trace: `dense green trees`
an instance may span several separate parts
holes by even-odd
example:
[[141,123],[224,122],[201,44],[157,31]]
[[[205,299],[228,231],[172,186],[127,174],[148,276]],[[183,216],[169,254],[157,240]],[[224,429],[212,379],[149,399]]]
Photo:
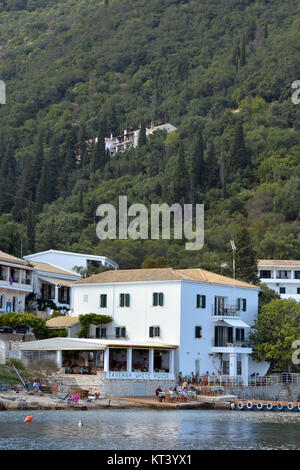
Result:
[[[299,5],[294,1],[266,3],[221,0],[212,7],[210,1],[189,2],[173,0],[92,2],[81,0],[66,3],[59,0],[0,1],[1,52],[0,77],[7,85],[7,104],[0,108],[0,248],[20,257],[20,246],[30,250],[57,248],[105,254],[120,263],[120,267],[140,267],[144,261],[164,256],[169,266],[180,267],[206,265],[218,269],[225,260],[229,239],[235,238],[242,223],[247,228],[256,257],[297,259],[300,255],[299,187],[300,161],[299,107],[291,103],[291,82],[300,76],[298,56],[299,31],[298,22]],[[127,195],[129,204],[140,202],[149,206],[153,203],[205,203],[205,247],[198,253],[188,253],[181,240],[164,241],[98,240],[95,232],[97,206],[105,201],[117,205],[118,195]],[[105,150],[104,138],[112,133],[117,135],[125,129],[137,129],[140,125],[143,139],[137,149],[110,158]],[[144,139],[144,123],[170,122],[179,129],[172,134],[158,133]],[[29,220],[35,220],[35,230],[31,227]]]
[[288,370],[291,371],[293,367],[292,359],[292,355],[295,351],[292,347],[293,342],[299,339],[300,329],[300,304],[291,299],[285,300],[278,299],[270,302],[262,307],[254,326],[251,336],[254,346],[254,357],[259,361],[266,361],[270,363],[270,369]]

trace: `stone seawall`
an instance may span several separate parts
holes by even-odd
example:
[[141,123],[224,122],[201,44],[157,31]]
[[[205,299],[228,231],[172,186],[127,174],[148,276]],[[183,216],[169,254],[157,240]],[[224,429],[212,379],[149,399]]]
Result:
[[93,392],[99,392],[102,397],[122,397],[145,396],[153,396],[157,387],[160,385],[164,391],[170,387],[174,388],[176,381],[174,380],[163,381],[153,380],[131,379],[107,379],[105,372],[98,372],[97,375],[89,375],[73,374],[75,375],[63,374],[51,378],[51,382],[59,385],[61,391],[67,391],[70,386],[77,386],[83,389],[87,390],[91,388]]

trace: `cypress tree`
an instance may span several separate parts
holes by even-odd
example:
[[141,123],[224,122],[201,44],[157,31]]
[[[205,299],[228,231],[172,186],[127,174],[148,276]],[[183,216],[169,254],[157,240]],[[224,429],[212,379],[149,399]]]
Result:
[[12,149],[9,145],[6,150],[4,157],[2,160],[0,170],[0,212],[4,212],[6,213],[11,212],[13,207],[15,198],[14,194],[16,183],[16,164]]
[[[249,233],[246,227],[242,226],[237,235],[235,241],[236,248],[235,257],[235,264],[236,278],[243,281],[256,284],[258,283],[257,266],[257,261],[256,254],[252,246],[252,245]],[[228,251],[229,266],[232,266],[232,251]]]
[[139,134],[138,143],[138,147],[140,147],[146,144],[147,140],[146,133],[146,129],[145,125],[144,120],[142,120],[140,129]]
[[219,172],[219,168],[218,163],[216,158],[215,149],[213,142],[211,142],[209,146],[206,158],[205,165],[205,189],[207,190],[209,189],[218,187],[220,185]]
[[185,161],[185,155],[184,150],[182,142],[179,146],[179,149],[176,162],[174,168],[172,175],[171,184],[171,194],[173,198],[173,203],[179,203],[184,204],[187,194],[187,190],[189,178],[186,168]]
[[105,142],[106,126],[104,120],[101,120],[100,122],[98,135],[91,156],[90,169],[90,173],[93,174],[99,169],[103,170],[107,161],[108,156],[105,147]]
[[240,55],[240,59],[239,63],[240,67],[241,67],[245,66],[246,62],[246,42],[245,35],[243,35],[241,46]]
[[192,186],[194,190],[198,189],[203,188],[204,180],[205,180],[204,171],[205,167],[204,162],[204,151],[203,144],[202,129],[198,129],[195,136],[192,147],[191,154],[191,174]]
[[86,166],[88,158],[87,147],[88,136],[87,134],[86,127],[84,122],[81,122],[79,132],[78,139],[78,143],[80,159],[80,163],[81,167],[82,167]]
[[36,195],[36,199],[37,207],[36,206],[37,213],[41,211],[44,204],[50,202],[50,194],[49,181],[48,166],[47,159],[45,159],[43,166],[39,183],[37,189]]
[[244,140],[244,136],[242,123],[238,120],[234,128],[233,134],[230,145],[229,154],[229,166],[230,170],[234,171],[240,169],[246,168],[249,164],[249,159]]
[[35,152],[32,165],[31,166],[30,170],[28,170],[32,173],[27,175],[31,181],[31,185],[30,183],[33,200],[35,200],[36,196],[37,188],[41,175],[42,168],[44,159],[43,140],[43,138],[41,134],[40,133],[37,138],[37,140],[35,148]]
[[32,202],[31,198],[28,202],[26,214],[26,229],[27,245],[27,249],[29,253],[33,253],[35,249],[35,219]]

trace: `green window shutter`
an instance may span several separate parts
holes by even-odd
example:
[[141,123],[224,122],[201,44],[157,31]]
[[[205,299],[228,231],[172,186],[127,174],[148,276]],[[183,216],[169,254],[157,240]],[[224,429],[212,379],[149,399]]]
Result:
[[195,338],[201,338],[202,336],[201,332],[202,328],[201,326],[196,326],[195,329]]
[[243,342],[245,338],[245,334],[243,333],[245,333],[243,327],[241,330],[241,339]]
[[206,296],[204,295],[201,296],[202,298],[201,308],[206,308]]
[[123,327],[121,329],[121,337],[125,338],[126,334],[126,329],[127,328]]
[[239,311],[241,308],[241,304],[240,300],[242,299],[238,298],[237,301],[237,310]]
[[196,308],[200,308],[200,297],[202,297],[198,294],[197,293],[196,300]]
[[243,299],[243,311],[246,311],[246,299]]
[[120,307],[124,307],[124,294],[120,294]]
[[162,306],[163,306],[163,300],[164,296],[163,293],[159,293],[159,305]]
[[149,327],[149,337],[151,337],[152,339],[153,335],[153,327]]
[[129,307],[130,305],[130,294],[126,294],[125,297],[125,303],[126,307]]
[[158,304],[158,295],[157,293],[153,293],[153,306],[157,306]]
[[118,327],[116,327],[115,334],[116,338],[120,338],[120,328]]
[[100,307],[105,308],[107,307],[107,295],[105,294],[101,294],[100,299]]

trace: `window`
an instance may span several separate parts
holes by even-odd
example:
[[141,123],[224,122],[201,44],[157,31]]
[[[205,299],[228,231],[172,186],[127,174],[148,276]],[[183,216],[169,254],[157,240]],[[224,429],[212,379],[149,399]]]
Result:
[[4,309],[5,307],[5,296],[3,293],[0,297],[0,309]]
[[225,375],[229,375],[229,361],[223,361],[223,374]]
[[130,294],[126,294],[122,293],[121,295],[120,293],[120,297],[119,306],[122,307],[129,307],[130,305]]
[[149,337],[160,337],[160,327],[156,326],[150,326],[149,329]]
[[237,361],[237,375],[241,375],[242,374],[242,370],[241,361]]
[[106,308],[107,306],[107,294],[101,294],[100,297],[100,307],[102,308]]
[[286,288],[284,287],[280,287],[279,292],[281,294],[285,294],[286,292]]
[[18,299],[15,295],[13,298],[13,312],[17,312],[19,311],[18,306]]
[[300,287],[298,287],[297,290],[297,294],[300,294]]
[[195,326],[195,338],[202,338],[202,327],[200,326]]
[[260,278],[263,279],[271,279],[272,277],[272,271],[270,270],[260,270]]
[[206,296],[204,295],[197,294],[196,301],[196,308],[206,308]]
[[96,327],[96,335],[95,333],[96,338],[106,338],[106,328],[104,327]]
[[300,271],[294,271],[294,278],[296,279],[300,279]]
[[244,329],[242,328],[236,328],[236,340],[239,341],[243,341],[244,339]]
[[125,338],[126,336],[126,328],[124,327],[116,327],[115,332],[116,339],[117,338]]
[[247,306],[247,302],[246,299],[240,298],[238,298],[237,301],[237,309],[240,310],[246,311]]
[[164,294],[160,292],[161,293],[153,293],[153,306],[163,306],[164,302]]
[[276,278],[279,279],[291,279],[291,271],[279,270],[276,273]]

